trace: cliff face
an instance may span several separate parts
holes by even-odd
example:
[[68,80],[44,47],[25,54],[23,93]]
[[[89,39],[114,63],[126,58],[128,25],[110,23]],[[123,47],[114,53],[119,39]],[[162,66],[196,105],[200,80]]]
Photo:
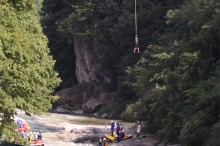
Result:
[[78,41],[80,40],[75,39],[74,45],[74,49],[76,57],[76,72],[77,82],[80,83],[87,83],[96,82],[100,82],[100,79],[102,75],[100,68],[100,66],[99,62],[97,62],[92,51],[93,50],[93,46],[91,42],[83,42],[85,43]]
[[[103,87],[103,85],[110,84],[113,80],[110,74],[110,76],[104,73],[108,71],[104,71],[101,67],[101,64],[95,56],[98,54],[94,54],[93,44],[93,40],[85,41],[81,41],[75,38],[74,43],[74,48],[76,59],[76,70],[77,84],[75,87],[66,89],[59,92],[56,94],[61,98],[58,100],[58,104],[63,105],[67,105],[75,109],[80,109],[83,107],[87,107],[86,111],[89,111],[88,107],[92,107],[94,108],[90,110],[92,110],[96,109],[93,107],[105,104],[113,98],[113,94],[111,93],[106,92],[106,91]],[[89,106],[86,105],[88,102],[89,104],[94,103],[94,106],[88,105]],[[91,100],[94,102],[89,102]],[[96,102],[93,101],[98,101]]]

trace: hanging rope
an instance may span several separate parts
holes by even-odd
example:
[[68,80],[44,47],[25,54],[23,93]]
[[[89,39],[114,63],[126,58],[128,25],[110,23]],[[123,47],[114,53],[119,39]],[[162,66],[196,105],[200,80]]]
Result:
[[138,45],[138,40],[137,27],[137,11],[136,6],[137,8],[136,4],[137,6],[136,0],[135,1],[135,42],[134,53],[137,53],[135,52],[139,53],[140,51]]
[[136,0],[135,1],[135,34],[137,37],[137,11],[136,6],[137,8],[136,4],[137,6]]

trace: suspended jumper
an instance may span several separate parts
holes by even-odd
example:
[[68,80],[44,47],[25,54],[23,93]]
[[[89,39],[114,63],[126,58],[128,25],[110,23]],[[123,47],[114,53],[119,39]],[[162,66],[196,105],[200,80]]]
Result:
[[138,46],[138,35],[136,35],[135,38],[135,42],[134,53],[137,53],[135,52],[140,53],[140,50]]
[[135,1],[135,42],[134,53],[140,53],[140,50],[138,44],[138,40],[137,27],[137,18],[136,5],[136,0]]

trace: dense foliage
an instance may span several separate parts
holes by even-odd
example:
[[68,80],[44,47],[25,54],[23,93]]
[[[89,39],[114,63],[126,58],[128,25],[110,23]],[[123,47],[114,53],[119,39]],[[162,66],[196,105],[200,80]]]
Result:
[[[101,1],[97,0],[87,0],[75,1],[67,0],[63,1],[57,0],[44,0],[43,16],[42,21],[44,25],[45,34],[49,37],[50,47],[54,56],[57,61],[56,67],[60,74],[63,81],[61,89],[69,87],[76,83],[75,77],[73,72],[75,68],[74,63],[73,51],[74,37],[79,38],[86,42],[87,42],[89,38],[93,38],[94,42],[94,51],[101,63],[103,67],[115,72],[115,75],[122,74],[127,65],[134,65],[140,55],[133,55],[134,39],[135,32],[134,27],[134,0],[105,0]],[[177,2],[174,0],[170,0],[168,4],[152,0],[150,1],[140,1],[138,4],[138,23],[140,39],[140,48],[143,50],[148,43],[156,41],[156,38],[164,31],[165,21],[163,18],[167,10],[178,5],[181,1]]]
[[[157,132],[165,143],[181,143],[185,145],[192,146],[210,145],[214,146],[219,144],[219,123],[219,114],[220,80],[219,82],[220,50],[219,46],[220,38],[220,5],[218,0],[182,0],[178,1],[174,0],[163,1],[153,0],[140,0],[137,5],[138,15],[138,31],[140,42],[141,54],[133,54],[134,40],[134,0],[87,0],[76,1],[66,0],[62,1],[56,0],[45,0],[44,4],[43,19],[45,31],[51,41],[51,45],[52,49],[58,49],[54,54],[57,59],[61,59],[60,64],[56,64],[59,70],[68,70],[62,64],[64,58],[71,58],[70,54],[60,55],[65,49],[74,44],[74,38],[77,37],[86,42],[90,38],[94,38],[95,50],[97,58],[101,60],[103,67],[113,71],[118,78],[117,83],[117,89],[118,97],[122,99],[137,99],[136,103],[129,104],[121,116],[128,120],[148,120],[150,132]],[[69,75],[61,72],[62,76]]]
[[168,11],[166,16],[169,30],[160,37],[160,43],[148,46],[146,50],[134,68],[127,68],[127,79],[132,79],[129,83],[140,97],[148,90],[153,90],[153,94],[145,96],[138,102],[128,107],[123,116],[135,114],[135,111],[130,111],[129,107],[137,105],[142,101],[142,105],[139,109],[144,106],[146,110],[145,113],[147,118],[151,123],[151,128],[154,127],[154,130],[158,130],[159,134],[165,143],[180,142],[188,146],[195,146],[208,145],[217,146],[220,142],[218,138],[219,134],[219,130],[220,98],[220,88],[219,67],[220,51],[219,44],[220,6],[218,1],[208,0],[206,1],[195,0],[187,2],[182,8]]
[[0,124],[1,124],[0,131],[0,137],[9,141],[13,141],[19,136],[15,136],[15,128],[11,119],[14,114],[16,114],[16,109],[20,109],[26,112],[26,114],[32,114],[30,113],[38,114],[48,110],[51,106],[51,102],[55,101],[57,97],[52,95],[54,88],[59,85],[60,79],[57,77],[58,73],[54,71],[54,61],[47,46],[48,41],[45,35],[42,33],[42,29],[39,21],[38,8],[38,3],[31,0],[1,0],[0,3],[1,10],[0,11],[0,76],[0,111],[1,115]]
[[[41,14],[41,21],[45,35],[48,37],[49,41],[48,45],[51,51],[51,53],[56,61],[55,68],[59,73],[59,75],[62,80],[60,86],[55,90],[59,90],[71,87],[76,84],[75,69],[75,60],[74,49],[73,45],[71,41],[74,38],[68,34],[63,35],[63,33],[61,33],[60,29],[62,30],[59,24],[66,17],[67,17],[70,12],[72,7],[67,2],[69,1],[51,0],[44,0],[42,9]],[[68,31],[70,29],[65,26],[65,30]]]

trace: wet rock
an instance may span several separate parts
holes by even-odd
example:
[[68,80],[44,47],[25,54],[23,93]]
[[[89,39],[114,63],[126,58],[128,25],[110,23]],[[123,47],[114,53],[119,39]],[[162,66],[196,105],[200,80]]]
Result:
[[99,117],[99,114],[98,113],[94,113],[93,116],[95,117]]
[[100,132],[96,129],[92,129],[92,133],[96,134]]
[[76,109],[67,105],[66,103],[65,105],[61,105],[56,108],[55,111],[55,112],[62,113],[73,113]]
[[58,106],[57,107],[54,111],[54,112],[61,113],[73,114],[77,114],[81,115],[85,113],[81,110],[80,109],[76,109],[65,104],[66,105],[62,105]]
[[99,140],[99,136],[87,135],[89,136],[85,136],[79,137],[72,141],[75,143],[83,143],[90,142],[94,143],[98,141]]
[[82,105],[82,110],[86,113],[92,113],[96,110],[98,109],[96,108],[102,107],[100,106],[104,105],[104,103],[99,101],[98,99],[92,99],[88,100],[85,104]]
[[108,116],[109,115],[105,113],[100,116],[102,118],[107,118]]
[[[57,102],[58,106],[65,105],[69,105],[64,108],[68,110],[70,110],[72,113],[73,110],[82,109],[87,112],[94,112],[101,105],[110,101],[113,96],[113,94],[109,93],[103,93],[103,87],[94,83],[81,83],[74,87],[65,89],[56,93],[56,95],[58,95],[60,97]],[[58,109],[60,110],[55,110],[57,111],[61,110],[62,111],[64,109]]]

